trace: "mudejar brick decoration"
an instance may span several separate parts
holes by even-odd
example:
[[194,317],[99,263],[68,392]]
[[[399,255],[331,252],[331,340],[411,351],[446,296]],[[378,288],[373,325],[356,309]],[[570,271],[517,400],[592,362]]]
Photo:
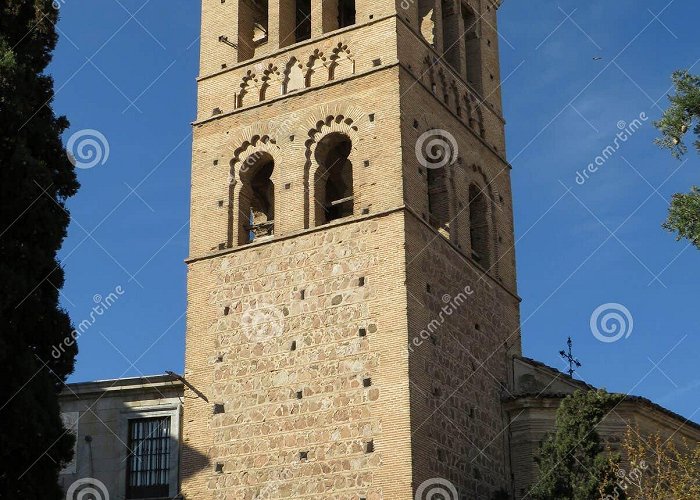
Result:
[[[516,289],[510,167],[505,159],[504,126],[501,109],[496,0],[203,0],[198,109],[194,130],[185,379],[206,399],[186,388],[183,425],[182,490],[186,499],[364,499],[411,500],[422,482],[435,477],[452,482],[463,499],[490,499],[496,490],[512,488],[502,400],[509,392],[509,356],[520,353],[519,304]],[[422,136],[440,129],[454,137],[454,158],[437,176],[415,150]]]

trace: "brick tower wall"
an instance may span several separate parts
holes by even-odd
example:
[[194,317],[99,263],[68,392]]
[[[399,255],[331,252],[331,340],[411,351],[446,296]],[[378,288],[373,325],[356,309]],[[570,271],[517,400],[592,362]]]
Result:
[[[334,31],[327,1],[312,0],[312,39],[298,43],[285,42],[290,26],[285,2],[270,0],[267,43],[241,48],[241,30],[251,29],[248,0],[203,0],[202,61],[198,83],[198,110],[193,133],[192,192],[185,377],[194,389],[185,390],[182,468],[183,494],[189,499],[317,498],[410,500],[421,481],[435,476],[450,479],[467,498],[482,498],[509,482],[500,400],[508,381],[506,353],[520,351],[509,168],[503,157],[505,146],[500,104],[497,46],[495,3],[485,0],[478,7],[488,23],[482,23],[480,92],[465,82],[467,67],[453,68],[440,59],[441,39],[432,48],[420,34],[427,29],[417,16],[423,0],[387,2],[358,0],[356,25]],[[315,228],[317,148],[323,138],[337,132],[352,140],[353,216]],[[426,171],[414,152],[418,136],[434,127],[451,131],[459,147],[459,157],[447,176],[439,210],[449,210],[449,228],[432,228]],[[273,158],[274,236],[242,245],[240,229],[250,215],[241,212],[248,159]],[[470,242],[469,187],[474,182],[486,189],[490,266],[476,264]],[[441,313],[446,293],[461,302],[455,313],[446,317],[437,336],[414,346],[413,342]],[[433,30],[440,30],[442,1],[435,1]],[[457,297],[468,285],[474,291],[463,301]],[[245,20],[238,23],[239,5]]]

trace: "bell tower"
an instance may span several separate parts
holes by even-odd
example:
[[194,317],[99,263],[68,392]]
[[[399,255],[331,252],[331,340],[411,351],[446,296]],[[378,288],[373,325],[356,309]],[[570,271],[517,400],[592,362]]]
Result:
[[489,499],[499,491],[511,492],[506,422],[500,403],[509,391],[508,357],[520,351],[518,295],[516,291],[511,189],[501,109],[496,0],[203,0],[198,112],[194,123],[185,377],[187,381],[183,426],[182,489],[186,499],[411,499],[435,486],[460,499]]

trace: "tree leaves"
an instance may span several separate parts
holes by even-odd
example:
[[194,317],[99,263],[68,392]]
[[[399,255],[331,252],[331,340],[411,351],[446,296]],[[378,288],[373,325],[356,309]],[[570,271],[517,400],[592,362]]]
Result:
[[71,458],[73,437],[63,429],[56,393],[72,370],[77,349],[73,346],[57,359],[51,355],[52,347],[70,335],[72,328],[69,318],[59,305],[59,291],[65,276],[56,255],[65,237],[70,218],[62,203],[79,188],[73,167],[61,142],[61,135],[68,125],[66,118],[55,116],[50,106],[54,95],[52,79],[44,73],[57,39],[55,28],[57,13],[49,0],[6,0],[0,6],[0,281],[0,367],[3,382],[0,386],[0,416],[4,425],[0,437],[0,498],[15,499],[37,498],[55,500],[63,497],[57,481],[59,469]]
[[[691,74],[687,71],[676,71],[671,75],[675,90],[675,94],[668,96],[671,104],[659,121],[655,122],[655,125],[663,135],[655,141],[660,147],[669,149],[674,157],[680,159],[687,153],[688,149],[684,139],[688,132],[692,131],[696,136],[700,136],[700,77]],[[696,140],[694,144],[696,149],[700,152],[700,140]]]
[[[675,71],[672,77],[675,90],[674,94],[669,96],[671,105],[664,113],[661,119],[654,124],[663,135],[655,141],[660,147],[668,149],[675,158],[680,159],[687,154],[688,150],[685,139],[688,133],[693,133],[696,138],[693,145],[700,154],[700,76],[695,76],[686,71]],[[675,194],[670,204],[668,217],[663,227],[671,232],[676,232],[678,240],[687,239],[700,250],[700,193],[697,187],[693,187],[688,194]]]
[[597,426],[607,413],[621,400],[622,396],[609,394],[603,390],[593,391],[579,391],[563,399],[557,413],[555,431],[547,435],[542,443],[536,460],[539,472],[538,480],[529,493],[534,500],[587,500],[600,497],[600,493],[605,491],[610,478],[614,475],[613,469],[618,457],[613,456],[613,463],[603,447],[596,430]]
[[688,194],[679,193],[674,195],[672,199],[667,220],[662,226],[669,231],[677,233],[677,240],[687,239],[700,250],[700,189],[695,185]]

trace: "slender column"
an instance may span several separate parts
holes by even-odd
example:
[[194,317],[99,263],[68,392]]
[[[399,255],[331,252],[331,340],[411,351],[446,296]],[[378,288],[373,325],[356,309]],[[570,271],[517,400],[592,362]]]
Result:
[[442,4],[442,0],[434,0],[434,38],[433,45],[436,50],[439,54],[443,54],[444,48],[443,23]]
[[312,37],[318,37],[325,33],[338,29],[338,0],[312,0]]
[[311,0],[311,37],[314,38],[321,36],[323,33],[323,24],[324,0]]
[[468,62],[467,59],[468,55],[467,46],[471,34],[466,31],[471,27],[466,25],[465,20],[465,16],[467,5],[461,0],[459,0],[457,4],[458,8],[457,15],[458,13],[458,36],[460,37],[457,49],[459,54],[460,67],[456,68],[464,80],[467,80],[467,66]]
[[338,21],[338,6],[339,0],[323,0],[323,17],[322,21],[323,27],[323,32],[325,33],[336,30],[339,26]]
[[285,0],[268,0],[268,45],[272,51],[273,51],[281,47],[281,39],[283,35],[281,28],[282,19],[281,18],[281,3],[285,2]]
[[296,41],[296,22],[297,18],[296,7],[296,0],[271,0],[271,16],[278,16],[274,25],[278,27],[278,47],[281,48],[294,44]]

